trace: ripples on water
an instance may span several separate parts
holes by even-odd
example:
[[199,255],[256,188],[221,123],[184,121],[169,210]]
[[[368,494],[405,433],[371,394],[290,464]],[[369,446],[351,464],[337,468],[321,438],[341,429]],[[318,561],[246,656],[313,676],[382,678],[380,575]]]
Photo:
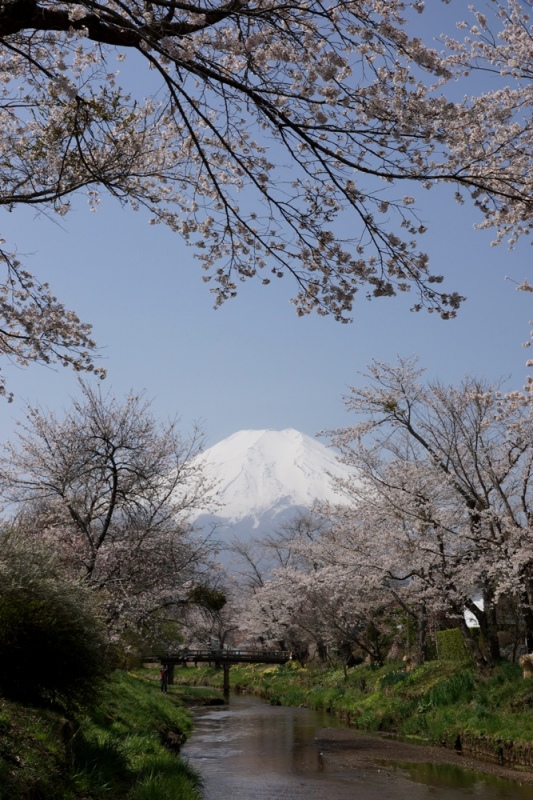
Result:
[[315,739],[322,727],[339,727],[339,723],[328,715],[300,708],[274,707],[248,696],[232,696],[230,705],[198,710],[195,715],[195,730],[183,751],[183,756],[202,774],[204,781],[204,800],[426,800],[463,800],[475,798],[486,800],[533,800],[533,788],[450,765],[416,764],[385,761],[368,767],[349,768],[332,752],[322,753]]

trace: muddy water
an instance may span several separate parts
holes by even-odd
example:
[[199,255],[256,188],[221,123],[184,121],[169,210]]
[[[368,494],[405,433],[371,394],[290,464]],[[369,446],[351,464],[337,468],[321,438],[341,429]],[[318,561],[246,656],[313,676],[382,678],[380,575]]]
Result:
[[[329,716],[298,708],[273,707],[253,697],[232,696],[230,705],[195,711],[195,730],[183,751],[183,756],[203,775],[205,800],[463,800],[477,798],[486,800],[533,800],[533,787],[464,769],[457,765],[430,763],[407,763],[390,757],[394,750],[380,752],[378,740],[343,731],[343,737],[336,736],[337,722]],[[370,744],[371,755],[365,756],[365,742]]]

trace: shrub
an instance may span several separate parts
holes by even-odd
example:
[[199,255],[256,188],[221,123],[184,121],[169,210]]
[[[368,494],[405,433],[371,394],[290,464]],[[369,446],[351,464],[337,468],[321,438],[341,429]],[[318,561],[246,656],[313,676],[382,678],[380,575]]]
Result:
[[470,655],[464,642],[461,631],[457,628],[438,631],[436,635],[438,658],[444,661],[452,661],[461,662],[469,659]]
[[53,558],[43,549],[29,549],[4,540],[0,560],[0,693],[7,698],[36,705],[51,703],[67,708],[73,705],[86,703],[92,698],[99,683],[108,670],[106,638],[92,610],[90,592],[79,585],[62,579]]

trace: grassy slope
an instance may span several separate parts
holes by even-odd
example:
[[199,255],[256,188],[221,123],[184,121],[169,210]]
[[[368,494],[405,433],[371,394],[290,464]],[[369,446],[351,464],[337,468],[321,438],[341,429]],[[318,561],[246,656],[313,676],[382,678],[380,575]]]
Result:
[[111,797],[116,800],[199,800],[199,778],[179,758],[178,751],[191,727],[190,717],[181,702],[181,693],[174,689],[167,695],[161,694],[158,683],[147,673],[137,674],[115,673],[92,710],[68,719],[53,711],[30,709],[0,699],[0,800],[57,800],[94,800]]
[[[315,666],[301,667],[294,661],[282,667],[233,667],[231,671],[231,685],[262,695],[275,704],[307,706],[314,709],[327,710],[344,717],[351,726],[368,731],[389,731],[399,736],[450,747],[457,746],[459,740],[464,751],[511,765],[533,767],[533,678],[523,680],[517,665],[503,664],[487,675],[480,675],[468,664],[432,661],[408,674],[404,672],[400,663],[389,663],[380,669],[362,665],[349,670],[346,680],[342,670],[323,669]],[[184,670],[176,671],[176,681],[189,683],[210,681],[220,686],[221,675],[209,670]]]

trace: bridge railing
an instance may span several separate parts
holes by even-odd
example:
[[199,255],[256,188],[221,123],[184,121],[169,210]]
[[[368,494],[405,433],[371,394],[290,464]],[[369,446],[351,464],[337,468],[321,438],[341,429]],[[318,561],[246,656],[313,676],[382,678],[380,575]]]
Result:
[[155,657],[146,657],[145,661],[154,660],[165,664],[196,663],[200,662],[207,663],[274,663],[283,664],[292,659],[290,651],[274,650],[256,650],[232,648],[216,649],[212,648],[200,649],[184,648],[167,654],[159,654]]

